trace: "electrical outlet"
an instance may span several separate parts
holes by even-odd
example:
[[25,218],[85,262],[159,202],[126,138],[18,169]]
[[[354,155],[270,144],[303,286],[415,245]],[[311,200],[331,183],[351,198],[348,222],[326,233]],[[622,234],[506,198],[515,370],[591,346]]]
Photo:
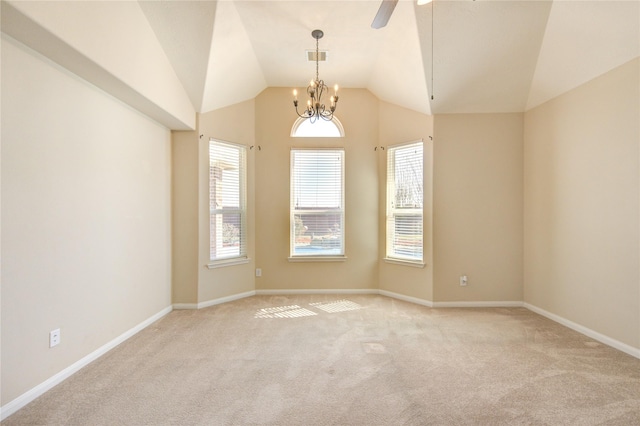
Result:
[[50,347],[51,348],[58,345],[60,342],[61,336],[60,329],[57,329],[50,332],[50,337],[49,341]]
[[467,286],[468,282],[468,279],[466,275],[462,275],[461,277],[460,275],[460,286]]
[[256,277],[260,277],[262,276],[262,272],[261,268],[256,268],[255,275],[256,273]]

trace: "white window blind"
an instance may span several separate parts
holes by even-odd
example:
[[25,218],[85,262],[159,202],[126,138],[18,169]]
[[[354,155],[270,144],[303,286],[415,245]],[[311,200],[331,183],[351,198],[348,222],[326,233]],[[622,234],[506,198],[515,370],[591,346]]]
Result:
[[291,256],[344,256],[344,149],[293,149],[291,153],[291,185],[290,196],[291,228]]
[[211,140],[209,144],[210,167],[209,174],[210,218],[210,261],[247,257],[246,256],[246,147],[226,142]]
[[423,262],[423,146],[422,142],[421,141],[387,148],[387,210],[386,233],[386,254],[387,258],[418,262]]

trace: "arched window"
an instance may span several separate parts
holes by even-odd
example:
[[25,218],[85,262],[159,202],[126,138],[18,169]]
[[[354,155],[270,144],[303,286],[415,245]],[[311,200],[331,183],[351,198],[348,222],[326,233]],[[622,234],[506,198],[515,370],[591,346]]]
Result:
[[344,137],[344,129],[338,118],[334,116],[331,120],[318,119],[312,123],[309,118],[298,118],[294,123],[291,132],[291,137]]

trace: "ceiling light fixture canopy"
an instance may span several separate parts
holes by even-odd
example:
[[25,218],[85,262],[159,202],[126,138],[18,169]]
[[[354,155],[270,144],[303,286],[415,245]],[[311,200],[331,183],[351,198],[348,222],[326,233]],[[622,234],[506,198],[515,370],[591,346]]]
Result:
[[312,37],[316,39],[316,76],[315,80],[311,80],[307,90],[307,94],[309,98],[305,109],[301,114],[298,109],[297,89],[293,90],[294,99],[293,102],[297,114],[302,118],[308,118],[312,123],[321,118],[328,121],[333,119],[334,112],[335,112],[338,100],[338,85],[334,85],[334,94],[330,98],[330,105],[327,109],[322,102],[322,95],[329,90],[323,80],[319,79],[319,40],[324,35],[323,31],[317,29],[311,32]]

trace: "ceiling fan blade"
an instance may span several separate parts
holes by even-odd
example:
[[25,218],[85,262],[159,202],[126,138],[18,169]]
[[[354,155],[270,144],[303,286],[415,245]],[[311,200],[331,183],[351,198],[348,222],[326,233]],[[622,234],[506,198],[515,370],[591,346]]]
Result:
[[397,4],[398,0],[383,0],[377,13],[372,23],[371,28],[378,29],[386,26]]

